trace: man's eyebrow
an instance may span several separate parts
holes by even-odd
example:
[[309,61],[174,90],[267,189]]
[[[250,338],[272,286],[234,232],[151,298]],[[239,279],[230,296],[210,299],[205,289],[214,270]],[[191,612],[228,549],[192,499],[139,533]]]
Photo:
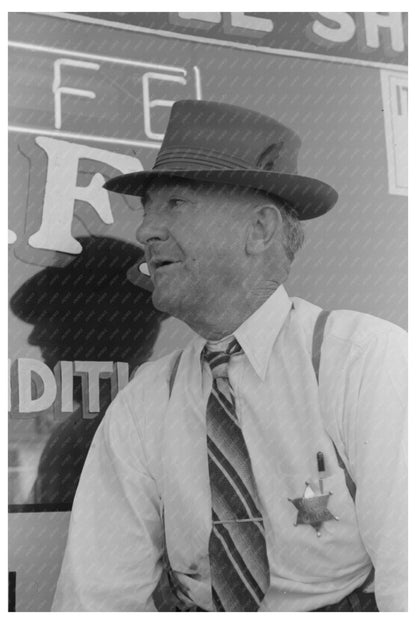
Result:
[[[151,196],[147,189],[146,188],[140,198],[143,208],[145,208],[146,204],[150,203],[151,201]],[[184,191],[189,190],[184,186],[182,187],[178,186],[174,186],[171,190],[172,194],[175,194],[175,192],[180,193]],[[194,197],[185,197],[186,201],[192,204],[193,204],[197,203]]]

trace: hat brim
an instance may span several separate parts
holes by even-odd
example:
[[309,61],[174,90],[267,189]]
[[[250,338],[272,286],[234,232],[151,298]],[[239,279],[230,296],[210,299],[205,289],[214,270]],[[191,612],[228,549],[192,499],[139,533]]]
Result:
[[146,185],[151,181],[172,177],[195,181],[227,184],[256,189],[281,198],[290,203],[300,220],[306,220],[318,217],[329,211],[335,204],[338,198],[338,193],[329,185],[321,181],[304,176],[266,171],[238,169],[240,170],[158,170],[137,172],[121,175],[107,181],[104,186],[105,189],[113,192],[135,196],[141,196]]

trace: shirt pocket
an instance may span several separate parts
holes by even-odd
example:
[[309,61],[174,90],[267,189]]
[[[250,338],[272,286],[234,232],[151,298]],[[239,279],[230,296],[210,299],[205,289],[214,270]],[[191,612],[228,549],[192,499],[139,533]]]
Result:
[[[282,529],[282,542],[281,559],[285,573],[306,582],[321,581],[353,575],[368,562],[368,557],[361,539],[358,527],[354,502],[346,486],[344,470],[337,468],[331,475],[323,479],[323,494],[320,493],[318,481],[311,483],[312,489],[317,497],[323,497],[320,501],[316,500],[310,505],[302,499],[305,491],[286,501],[287,517],[290,519]],[[314,512],[308,515],[308,509]],[[322,518],[321,524],[318,518]]]

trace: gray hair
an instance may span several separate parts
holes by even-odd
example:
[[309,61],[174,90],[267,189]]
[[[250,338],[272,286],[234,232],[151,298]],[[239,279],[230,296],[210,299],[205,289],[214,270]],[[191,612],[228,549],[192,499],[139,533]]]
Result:
[[303,227],[295,211],[289,203],[279,198],[271,198],[273,202],[278,208],[281,214],[283,222],[283,245],[289,262],[292,263],[296,254],[299,250],[304,242],[305,236]]

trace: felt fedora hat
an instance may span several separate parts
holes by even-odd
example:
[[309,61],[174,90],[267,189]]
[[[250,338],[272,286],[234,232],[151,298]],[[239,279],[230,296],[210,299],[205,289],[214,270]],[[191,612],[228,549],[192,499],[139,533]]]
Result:
[[104,186],[107,190],[130,195],[141,196],[145,188],[150,181],[172,177],[202,182],[226,184],[255,189],[283,199],[291,205],[300,219],[312,219],[325,213],[333,207],[339,195],[331,186],[319,180],[299,175],[297,171],[297,157],[302,142],[294,131],[273,119],[260,113],[236,106],[208,101],[192,100],[181,100],[173,104],[163,142],[152,170],[129,173],[110,179]]

